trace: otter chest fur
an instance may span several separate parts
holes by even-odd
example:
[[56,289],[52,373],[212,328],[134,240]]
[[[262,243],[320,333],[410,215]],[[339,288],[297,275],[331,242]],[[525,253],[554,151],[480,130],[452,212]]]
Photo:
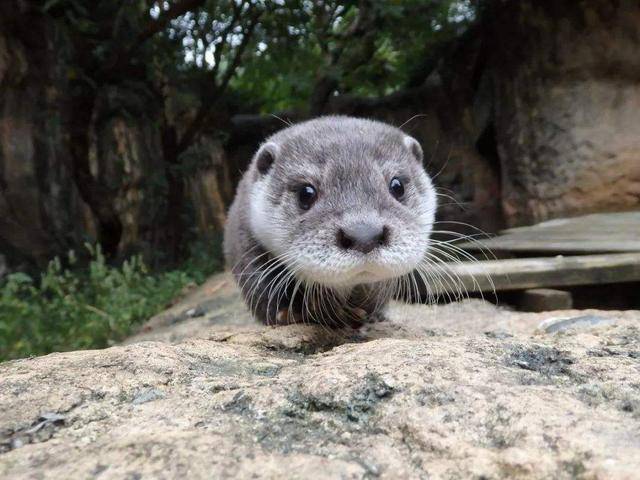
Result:
[[391,297],[410,283],[411,273],[421,265],[428,253],[436,206],[436,195],[432,182],[422,166],[423,155],[419,142],[397,128],[380,122],[349,117],[329,116],[308,121],[286,128],[268,138],[254,156],[240,183],[228,216],[224,243],[225,257],[254,316],[266,324],[312,322],[334,327],[355,326],[380,315]]

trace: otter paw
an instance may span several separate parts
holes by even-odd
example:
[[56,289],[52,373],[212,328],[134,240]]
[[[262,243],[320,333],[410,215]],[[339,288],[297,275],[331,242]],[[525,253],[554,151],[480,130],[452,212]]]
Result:
[[276,315],[276,325],[289,325],[299,323],[303,323],[302,315],[290,309],[285,308],[278,311]]
[[368,312],[360,307],[344,307],[339,311],[340,323],[344,326],[349,327],[355,329],[359,329],[367,320]]

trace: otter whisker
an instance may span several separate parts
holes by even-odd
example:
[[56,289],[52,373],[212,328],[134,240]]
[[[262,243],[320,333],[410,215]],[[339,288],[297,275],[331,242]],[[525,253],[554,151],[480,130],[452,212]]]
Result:
[[410,118],[404,122],[399,126],[397,128],[401,129],[406,125],[413,121],[414,119],[429,116],[426,114],[418,114],[414,115]]
[[[255,283],[247,295],[249,302],[249,310],[255,313],[254,303],[257,305],[267,289],[269,288],[273,279],[265,285],[263,283],[263,279],[267,278],[278,270],[291,254],[286,255],[279,255],[270,259],[262,266],[264,269]],[[258,295],[257,300],[255,297],[256,293]],[[268,305],[266,310],[268,313]],[[257,291],[259,287],[261,290]]]
[[[422,281],[425,285],[429,285],[432,283],[439,288],[434,296],[427,288],[427,293],[432,295],[433,300],[436,304],[441,296],[445,296],[448,302],[452,302],[451,291],[450,285],[447,281],[446,277],[440,272],[434,269],[430,262],[426,265],[420,265],[416,268],[416,272],[419,274]],[[447,287],[444,286],[446,282]],[[424,261],[428,263],[428,260]]]
[[[445,262],[444,262],[438,257],[430,252],[427,252],[426,256],[430,262],[424,267],[431,267],[429,271],[433,272],[439,280],[443,296],[446,295],[449,301],[453,301],[450,296],[453,290],[457,291],[457,298],[463,298],[469,295],[462,283],[461,279],[451,272]],[[463,288],[465,293],[463,295]]]
[[[451,259],[452,262],[461,265],[477,262],[477,259],[467,253],[458,247],[448,244],[440,244],[435,251],[439,252]],[[484,276],[491,287],[494,296],[497,296],[495,285],[491,276],[485,272]],[[485,299],[481,287],[474,275],[470,275],[473,281],[473,286],[477,288],[481,298]],[[453,253],[460,255],[467,259],[467,262],[462,262],[454,255],[447,253],[447,249]]]
[[[281,282],[289,276],[289,271],[283,268],[282,270],[275,275],[273,279],[268,285],[267,303],[266,310],[268,312],[272,311],[270,309],[271,303],[275,295],[274,296],[273,292],[275,288],[276,295]],[[277,302],[276,304],[276,310],[277,308]]]
[[269,115],[279,120],[286,126],[292,126],[293,124],[291,121],[285,120],[277,115],[270,113]]
[[450,147],[447,155],[445,161],[440,169],[436,174],[431,176],[432,181],[435,181],[439,176],[446,168],[451,158],[451,153],[452,147]]

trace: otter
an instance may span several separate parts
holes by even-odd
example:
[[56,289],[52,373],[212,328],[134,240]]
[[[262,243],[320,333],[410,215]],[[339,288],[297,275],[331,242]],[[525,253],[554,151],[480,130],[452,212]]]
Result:
[[342,116],[325,116],[290,126],[272,135],[260,146],[239,184],[229,214],[224,236],[224,253],[248,306],[255,318],[268,325],[312,322],[336,328],[347,326],[355,327],[384,317],[384,308],[401,283],[423,260],[429,249],[436,208],[436,193],[431,180],[423,166],[423,151],[418,141],[397,128],[378,121]]

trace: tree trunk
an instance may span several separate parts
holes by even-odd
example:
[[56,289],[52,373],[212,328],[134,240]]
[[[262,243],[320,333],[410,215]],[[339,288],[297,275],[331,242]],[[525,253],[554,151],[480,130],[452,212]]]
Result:
[[105,185],[97,181],[91,171],[89,162],[90,134],[96,100],[96,91],[88,85],[78,83],[70,85],[74,94],[70,95],[66,110],[67,121],[65,126],[67,147],[70,154],[71,167],[76,184],[80,194],[95,216],[98,226],[98,241],[107,257],[113,257],[117,255],[123,228],[121,221],[115,208],[113,192]]
[[175,126],[171,125],[165,125],[163,129],[162,140],[163,155],[167,185],[166,209],[163,224],[164,231],[162,236],[166,239],[165,249],[169,253],[171,262],[176,263],[182,256],[183,250],[184,227],[182,218],[184,207],[184,180],[179,158],[180,152],[178,147],[177,132]]
[[77,190],[72,173],[65,163],[69,156],[61,129],[60,99],[66,90],[66,77],[57,65],[62,49],[50,19],[43,15],[39,6],[28,2],[8,0],[0,3],[0,252],[6,255],[10,268],[43,267],[56,255],[62,255],[82,242],[86,237],[85,208]]

